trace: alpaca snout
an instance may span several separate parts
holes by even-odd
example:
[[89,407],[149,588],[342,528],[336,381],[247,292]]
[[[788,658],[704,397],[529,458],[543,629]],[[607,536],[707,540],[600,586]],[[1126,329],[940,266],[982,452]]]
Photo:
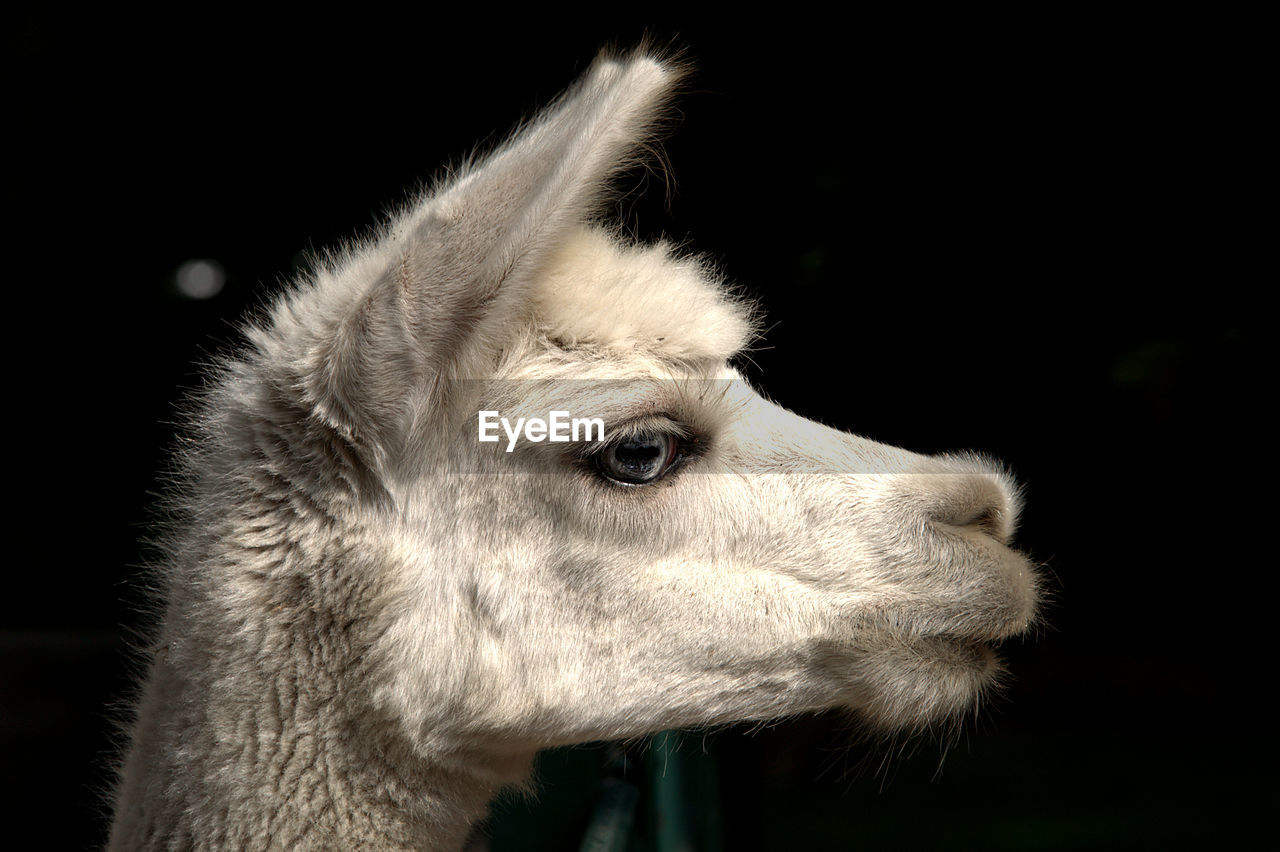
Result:
[[1024,633],[1035,620],[1039,601],[1038,581],[1034,567],[1025,555],[1009,546],[1015,532],[1021,505],[1019,489],[1010,476],[984,460],[969,459],[960,466],[970,468],[968,472],[943,475],[931,520],[967,541],[970,546],[959,550],[972,555],[971,577],[981,578],[977,585],[986,590],[985,606],[978,606],[977,611],[987,610],[982,620],[983,629],[971,632],[984,639],[998,641]]
[[1010,546],[1021,506],[1019,488],[1006,473],[985,460],[967,457],[961,459],[939,458],[926,460],[895,483],[892,502],[900,529],[915,529],[916,536],[898,537],[896,550],[904,584],[920,591],[926,604],[916,610],[910,620],[921,632],[982,641],[999,641],[1025,632],[1035,621],[1040,599],[1038,575],[1029,557]]

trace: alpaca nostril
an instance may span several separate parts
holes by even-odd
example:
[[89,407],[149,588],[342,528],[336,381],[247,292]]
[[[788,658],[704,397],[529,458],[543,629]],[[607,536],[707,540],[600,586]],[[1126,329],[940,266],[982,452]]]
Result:
[[999,508],[995,506],[988,506],[974,512],[969,518],[961,522],[958,526],[974,528],[993,537],[1002,543],[1007,543],[1008,533],[1005,522],[1005,513]]
[[1016,492],[995,477],[962,474],[941,476],[937,482],[936,501],[929,512],[932,520],[950,527],[978,532],[989,536],[1002,544],[1008,544],[1012,534],[1017,512]]

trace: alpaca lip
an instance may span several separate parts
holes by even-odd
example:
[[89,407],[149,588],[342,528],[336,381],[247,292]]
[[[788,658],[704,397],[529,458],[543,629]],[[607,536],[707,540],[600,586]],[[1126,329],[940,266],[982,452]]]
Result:
[[945,631],[932,634],[928,637],[954,643],[978,643],[997,648],[1006,642],[1024,634],[1030,628],[1034,614],[1023,611],[1000,618],[993,616],[989,625],[985,625],[983,630]]
[[965,624],[924,633],[922,638],[939,640],[954,643],[979,643],[995,648],[1026,633],[1034,622],[1035,614],[1035,597],[1028,600],[1011,600],[1007,610],[1000,612],[989,612],[985,622],[979,625],[967,620]]

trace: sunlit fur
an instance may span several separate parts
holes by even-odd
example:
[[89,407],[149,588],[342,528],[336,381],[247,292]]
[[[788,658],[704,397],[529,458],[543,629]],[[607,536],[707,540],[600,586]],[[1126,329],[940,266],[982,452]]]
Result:
[[[117,795],[112,848],[457,849],[498,788],[526,777],[535,751],[548,746],[845,707],[884,731],[923,726],[969,709],[999,670],[990,643],[1023,631],[1035,615],[1036,580],[1026,559],[1006,546],[1019,506],[1006,476],[976,458],[926,458],[803,420],[756,394],[728,363],[754,336],[754,317],[705,263],[667,247],[630,244],[594,219],[611,177],[642,149],[680,73],[667,61],[641,55],[599,60],[575,88],[493,154],[452,176],[373,238],[332,259],[285,295],[209,382],[195,413],[173,506],[185,523],[171,539],[165,570],[167,598]],[[629,488],[601,477],[590,446],[521,442],[512,453],[476,438],[478,409],[541,417],[554,407],[605,419],[611,435],[659,430],[680,436],[688,456],[656,484]]]

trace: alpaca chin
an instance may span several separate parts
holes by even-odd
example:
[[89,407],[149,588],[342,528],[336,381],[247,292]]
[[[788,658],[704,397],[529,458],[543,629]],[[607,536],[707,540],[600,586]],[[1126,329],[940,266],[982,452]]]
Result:
[[984,697],[998,685],[1005,670],[1002,660],[990,644],[976,640],[936,637],[882,649],[869,654],[860,667],[859,686],[852,692],[850,704],[867,726],[874,730],[884,732],[921,730],[936,724],[961,718],[975,711]]

